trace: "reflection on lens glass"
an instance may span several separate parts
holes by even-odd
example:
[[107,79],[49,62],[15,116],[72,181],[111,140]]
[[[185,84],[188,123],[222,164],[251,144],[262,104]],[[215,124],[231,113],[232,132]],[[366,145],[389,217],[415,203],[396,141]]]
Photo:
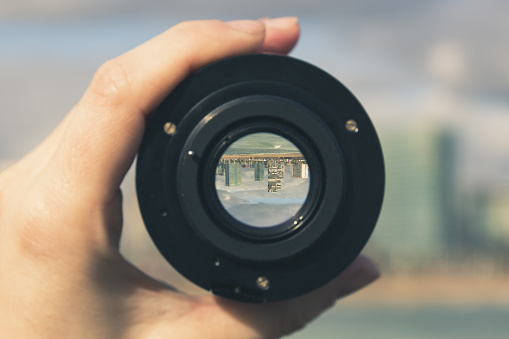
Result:
[[309,192],[309,167],[306,160],[299,149],[287,139],[276,134],[270,133],[253,133],[239,139],[230,145],[219,160],[216,169],[215,184],[218,197],[226,211],[237,220],[247,225],[255,227],[271,227],[286,221],[295,215],[302,206]]

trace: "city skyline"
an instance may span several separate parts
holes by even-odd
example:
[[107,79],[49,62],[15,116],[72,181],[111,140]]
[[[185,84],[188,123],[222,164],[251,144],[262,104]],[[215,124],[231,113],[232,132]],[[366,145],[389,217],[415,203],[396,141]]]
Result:
[[247,167],[254,168],[254,181],[264,181],[265,175],[267,171],[267,188],[268,192],[277,192],[282,189],[282,180],[285,174],[285,165],[290,165],[292,177],[304,179],[309,179],[309,166],[306,160],[301,153],[285,154],[269,154],[225,155],[222,156],[216,168],[216,175],[225,176],[225,186],[230,187],[242,185],[241,170]]
[[286,221],[297,213],[307,197],[309,189],[309,168],[302,155],[296,154],[291,159],[279,157],[276,153],[271,156],[266,154],[261,158],[254,158],[246,157],[238,158],[233,155],[219,161],[216,171],[216,189],[219,199],[226,211],[238,220],[249,225],[259,227],[270,227]]

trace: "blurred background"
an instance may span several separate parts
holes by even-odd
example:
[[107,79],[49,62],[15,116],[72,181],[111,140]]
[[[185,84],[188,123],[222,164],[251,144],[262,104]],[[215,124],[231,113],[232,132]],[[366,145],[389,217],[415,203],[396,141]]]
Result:
[[[51,131],[78,100],[101,63],[130,49],[183,20],[216,18],[224,20],[295,15],[301,19],[302,38],[292,55],[315,64],[331,73],[352,90],[365,107],[378,130],[386,158],[387,174],[386,198],[379,223],[366,249],[379,263],[384,275],[380,280],[365,290],[340,302],[335,308],[291,338],[507,338],[509,311],[509,38],[509,2],[504,0],[381,1],[303,0],[248,1],[236,0],[144,0],[100,0],[0,0],[0,170],[20,158],[41,141]],[[187,291],[200,293],[175,272],[160,256],[148,237],[138,212],[132,172],[124,183],[126,222],[121,246],[123,254],[147,273],[176,285]]]

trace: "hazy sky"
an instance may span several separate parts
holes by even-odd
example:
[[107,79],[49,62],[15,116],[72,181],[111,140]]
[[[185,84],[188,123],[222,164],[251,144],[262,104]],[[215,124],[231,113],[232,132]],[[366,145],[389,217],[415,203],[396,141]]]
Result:
[[0,159],[20,157],[47,135],[81,96],[96,69],[102,62],[131,48],[182,20],[206,18],[226,19],[284,15],[298,15],[301,19],[302,37],[293,55],[311,62],[333,74],[356,94],[379,129],[428,127],[436,128],[442,124],[451,125],[458,133],[461,145],[461,159],[467,178],[497,182],[506,181],[509,170],[509,65],[509,0],[382,1],[294,0],[272,1],[210,1],[116,0],[110,1],[20,0],[3,2],[0,6],[0,118]]

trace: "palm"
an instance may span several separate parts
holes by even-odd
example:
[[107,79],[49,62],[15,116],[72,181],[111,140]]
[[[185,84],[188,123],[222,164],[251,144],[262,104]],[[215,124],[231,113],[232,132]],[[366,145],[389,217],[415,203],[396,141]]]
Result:
[[100,68],[85,95],[53,133],[30,154],[0,175],[0,327],[4,336],[10,338],[203,338],[275,338],[300,328],[339,298],[365,285],[378,276],[378,270],[368,258],[360,257],[341,275],[325,286],[305,296],[284,302],[264,305],[242,304],[210,296],[199,298],[186,296],[169,287],[146,276],[123,259],[118,250],[122,221],[120,185],[137,152],[148,114],[189,72],[221,58],[258,51],[287,53],[298,39],[298,24],[293,18],[278,21],[222,23],[216,20],[181,24]]

